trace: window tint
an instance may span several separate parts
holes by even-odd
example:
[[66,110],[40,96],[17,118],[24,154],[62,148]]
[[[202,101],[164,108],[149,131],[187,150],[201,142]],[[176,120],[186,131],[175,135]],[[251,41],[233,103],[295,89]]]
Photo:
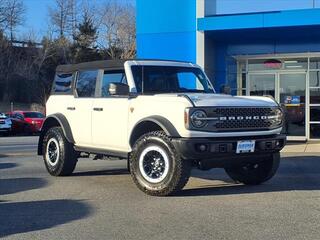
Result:
[[104,71],[104,73],[102,81],[101,92],[101,96],[104,97],[109,96],[109,94],[108,87],[110,83],[122,83],[127,84],[126,76],[125,75],[124,71]]
[[71,93],[72,91],[71,87],[72,83],[72,73],[57,73],[55,77],[54,83],[55,81],[53,92],[58,93]]
[[96,80],[98,72],[99,71],[95,70],[93,71],[83,71],[78,73],[78,78],[76,86],[78,97],[94,97],[96,84]]

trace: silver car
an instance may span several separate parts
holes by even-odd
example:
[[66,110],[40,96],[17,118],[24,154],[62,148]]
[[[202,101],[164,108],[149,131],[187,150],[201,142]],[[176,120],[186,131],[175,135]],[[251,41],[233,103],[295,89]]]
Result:
[[11,119],[7,117],[4,113],[0,113],[0,134],[7,135],[11,132],[12,123]]

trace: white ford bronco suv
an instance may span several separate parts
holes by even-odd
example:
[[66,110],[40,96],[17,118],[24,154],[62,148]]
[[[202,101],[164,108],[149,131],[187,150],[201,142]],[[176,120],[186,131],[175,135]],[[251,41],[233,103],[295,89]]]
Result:
[[233,180],[246,184],[259,184],[268,180],[277,172],[280,159],[279,151],[285,146],[286,138],[281,133],[283,122],[283,114],[281,108],[273,99],[266,97],[245,97],[216,94],[214,88],[201,68],[197,65],[191,63],[147,60],[109,61],[105,60],[71,65],[61,65],[57,67],[52,93],[47,102],[47,117],[43,125],[39,140],[38,154],[43,155],[45,166],[50,174],[56,176],[70,175],[74,171],[78,158],[85,155],[93,154],[98,158],[114,157],[128,160],[128,168],[136,185],[147,194],[161,196],[168,195],[182,189],[188,181],[192,167],[207,170],[213,168],[224,168],[226,172]]

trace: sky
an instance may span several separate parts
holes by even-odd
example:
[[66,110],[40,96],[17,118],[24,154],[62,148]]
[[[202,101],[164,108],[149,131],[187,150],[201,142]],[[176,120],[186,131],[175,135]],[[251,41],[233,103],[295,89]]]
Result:
[[[251,12],[260,11],[270,11],[296,9],[307,8],[311,8],[314,6],[318,8],[320,7],[320,0],[206,0],[209,1],[216,1],[216,14],[226,14]],[[49,23],[48,12],[48,6],[53,6],[55,0],[23,0],[27,10],[25,18],[25,23],[23,27],[18,28],[17,37],[24,38],[27,34],[31,32],[40,39],[44,35],[46,34]],[[130,3],[135,5],[136,0],[112,0],[114,1],[118,1],[122,3]],[[183,1],[191,1],[189,0],[171,0],[174,1],[181,1],[183,4]],[[90,1],[95,1],[97,2],[106,0],[87,0]]]
[[[39,39],[36,40],[40,40],[42,35],[43,37],[46,33],[49,25],[48,8],[50,6],[54,6],[54,0],[23,0],[24,4],[26,8],[25,21],[24,26],[19,27],[16,34],[18,38],[22,36],[22,38],[27,35],[31,32],[39,38]],[[135,5],[135,0],[114,0],[124,3],[130,3],[134,5]],[[99,2],[104,0],[92,0],[90,1],[95,1]]]

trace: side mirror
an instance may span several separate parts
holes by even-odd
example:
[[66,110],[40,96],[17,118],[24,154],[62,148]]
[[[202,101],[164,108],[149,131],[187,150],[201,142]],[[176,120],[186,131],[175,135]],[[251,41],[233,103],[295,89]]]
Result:
[[121,83],[110,83],[108,89],[109,93],[111,96],[116,95],[129,95],[129,86],[127,84]]

